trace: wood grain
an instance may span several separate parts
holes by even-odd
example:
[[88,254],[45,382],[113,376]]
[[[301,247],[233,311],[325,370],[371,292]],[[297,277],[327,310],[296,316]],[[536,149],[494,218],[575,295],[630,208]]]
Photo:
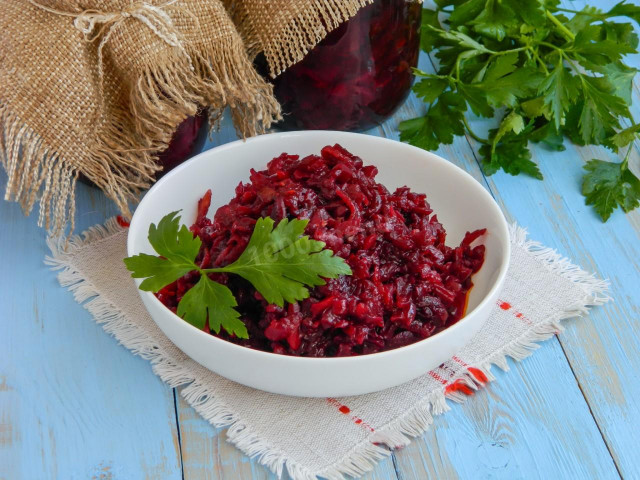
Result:
[[[3,202],[0,206],[0,266],[0,451],[0,478],[8,480],[31,479],[90,479],[181,478],[179,451],[172,393],[152,372],[148,362],[132,355],[102,330],[68,292],[60,288],[55,276],[42,262],[48,253],[43,230],[37,227],[35,216],[25,218],[17,205]],[[102,194],[80,185],[78,195],[78,228],[82,229],[102,221],[114,212]],[[4,187],[6,177],[3,172],[0,176],[0,188]]]

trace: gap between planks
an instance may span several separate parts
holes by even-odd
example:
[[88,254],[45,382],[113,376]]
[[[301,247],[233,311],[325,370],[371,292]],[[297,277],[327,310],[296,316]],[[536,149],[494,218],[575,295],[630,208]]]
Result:
[[182,446],[182,440],[181,435],[179,418],[178,411],[178,401],[177,397],[178,393],[177,388],[172,388],[173,399],[174,405],[174,412],[176,427],[178,444],[180,460],[181,479],[185,480],[184,468]]

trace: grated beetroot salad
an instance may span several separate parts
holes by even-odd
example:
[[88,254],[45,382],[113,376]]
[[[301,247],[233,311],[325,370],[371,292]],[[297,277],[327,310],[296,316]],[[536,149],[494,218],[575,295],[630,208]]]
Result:
[[[211,190],[198,203],[197,219],[190,229],[203,241],[197,260],[202,268],[224,266],[236,260],[245,248],[258,218],[269,216],[277,221],[285,217],[309,219],[306,233],[346,260],[354,274],[327,280],[327,284],[310,290],[310,298],[281,308],[268,304],[247,281],[235,275],[211,274],[211,278],[228,286],[236,297],[239,311],[249,333],[249,339],[239,339],[222,331],[217,336],[237,344],[274,353],[313,357],[328,357],[367,354],[401,347],[426,338],[456,323],[464,313],[468,293],[472,285],[471,276],[482,267],[485,250],[484,245],[470,246],[474,241],[486,233],[485,229],[467,233],[459,247],[452,248],[445,245],[446,233],[426,201],[426,195],[414,193],[406,186],[391,193],[375,180],[377,167],[363,165],[363,161],[338,145],[323,147],[320,156],[312,155],[301,159],[296,155],[283,154],[269,162],[266,171],[251,170],[250,183],[237,185],[235,198],[216,211],[213,221],[206,217],[211,201]],[[156,293],[159,300],[174,312],[181,298],[198,280],[198,273],[190,273]]]

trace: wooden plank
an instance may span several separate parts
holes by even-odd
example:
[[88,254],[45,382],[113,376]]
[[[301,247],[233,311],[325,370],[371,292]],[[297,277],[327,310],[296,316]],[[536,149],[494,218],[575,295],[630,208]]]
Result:
[[[8,480],[52,478],[105,479],[181,478],[180,459],[172,391],[153,374],[148,363],[120,346],[95,323],[84,309],[75,302],[71,294],[60,287],[53,273],[43,263],[45,254],[49,253],[45,243],[45,232],[37,227],[35,215],[25,219],[17,204],[0,202],[0,266],[0,348],[2,359],[0,363],[0,478]],[[78,231],[103,220],[115,211],[100,192],[80,185],[78,193]],[[7,182],[3,172],[0,176],[0,190]]]

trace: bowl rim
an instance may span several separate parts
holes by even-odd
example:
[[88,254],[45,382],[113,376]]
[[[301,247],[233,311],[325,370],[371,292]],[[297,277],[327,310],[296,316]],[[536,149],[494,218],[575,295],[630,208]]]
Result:
[[[133,229],[141,215],[142,208],[151,193],[160,189],[183,170],[190,168],[191,164],[205,156],[216,154],[237,148],[249,143],[257,143],[274,139],[290,137],[311,136],[322,137],[326,135],[346,137],[358,137],[369,141],[394,144],[394,148],[417,152],[433,161],[443,164],[451,170],[472,180],[478,195],[484,196],[495,209],[504,234],[506,234],[505,249],[501,260],[498,274],[489,290],[475,308],[468,312],[454,324],[436,334],[408,345],[385,351],[344,357],[305,357],[281,354],[254,349],[236,344],[205,332],[190,324],[162,304],[152,292],[139,290],[139,294],[148,298],[157,306],[165,310],[174,321],[183,323],[192,329],[193,333],[214,343],[246,355],[254,355],[258,358],[267,359],[284,359],[288,361],[304,363],[308,365],[347,362],[353,363],[396,356],[415,349],[422,348],[427,344],[435,342],[439,338],[461,329],[465,321],[484,308],[502,286],[509,267],[511,251],[511,244],[509,236],[509,226],[501,209],[489,191],[468,172],[442,157],[432,152],[393,139],[360,133],[328,130],[311,130],[307,131],[276,132],[260,135],[246,139],[240,139],[217,146],[202,152],[179,165],[166,174],[150,188],[138,205],[131,220],[127,237],[127,256],[136,255],[133,243],[133,235],[129,234]],[[144,279],[134,279],[137,287]]]

